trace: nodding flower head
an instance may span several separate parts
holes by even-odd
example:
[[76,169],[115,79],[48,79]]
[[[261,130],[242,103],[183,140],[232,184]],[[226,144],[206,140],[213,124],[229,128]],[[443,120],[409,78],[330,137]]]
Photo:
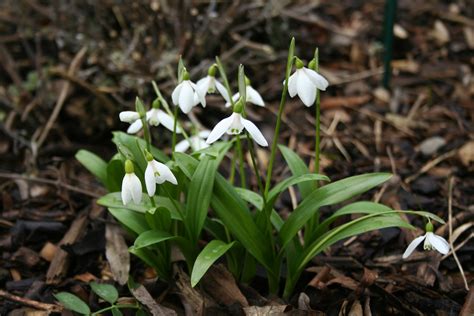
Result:
[[166,165],[155,160],[152,155],[148,151],[146,154],[147,166],[145,172],[145,181],[147,192],[150,197],[154,195],[156,191],[156,184],[161,184],[167,181],[171,183],[176,185],[177,183],[176,177],[174,175],[171,171]]
[[193,83],[190,79],[189,73],[186,70],[183,75],[183,79],[181,83],[179,83],[172,93],[172,100],[174,105],[179,106],[182,111],[187,114],[191,111],[193,107],[199,103],[201,103],[204,108],[206,105],[205,95],[201,94],[201,92],[197,89],[197,85]]
[[140,203],[142,195],[142,187],[139,178],[135,175],[134,171],[133,162],[130,160],[125,160],[125,173],[124,177],[122,181],[121,195],[122,201],[124,205],[128,205],[132,200],[136,204]]
[[423,246],[424,250],[436,250],[445,256],[449,252],[450,246],[448,242],[444,238],[433,233],[433,225],[430,221],[426,225],[426,231],[425,235],[415,238],[409,245],[401,258],[406,258],[410,256],[420,243],[424,240],[424,244]]

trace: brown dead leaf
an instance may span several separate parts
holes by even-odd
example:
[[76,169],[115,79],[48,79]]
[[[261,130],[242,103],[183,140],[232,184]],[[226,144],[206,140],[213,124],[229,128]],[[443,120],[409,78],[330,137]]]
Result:
[[474,141],[471,141],[467,142],[459,149],[458,154],[459,159],[460,159],[464,166],[469,167],[474,161]]
[[272,305],[268,306],[255,306],[245,307],[244,310],[246,316],[265,316],[270,315],[274,316],[285,315],[285,311],[287,307],[287,305]]
[[114,224],[107,223],[105,235],[106,239],[106,258],[109,263],[112,274],[115,281],[122,285],[127,283],[130,267],[130,255],[122,233],[122,228]]
[[224,305],[231,305],[237,302],[242,306],[249,306],[246,298],[241,292],[234,279],[231,273],[226,269],[224,265],[218,264],[211,267],[205,275],[201,282],[202,285],[206,292],[213,297],[215,301]]
[[173,316],[178,314],[173,310],[163,306],[157,303],[143,285],[139,285],[135,288],[130,287],[130,289],[132,294],[139,302],[147,307],[153,316]]

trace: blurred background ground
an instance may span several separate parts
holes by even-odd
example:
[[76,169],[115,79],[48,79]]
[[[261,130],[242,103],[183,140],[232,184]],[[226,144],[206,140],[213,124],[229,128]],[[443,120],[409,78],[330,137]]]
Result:
[[[267,139],[272,139],[290,37],[296,37],[296,55],[308,62],[317,46],[320,51],[321,72],[332,84],[322,96],[323,172],[334,179],[365,172],[388,171],[396,174],[391,182],[366,198],[379,200],[396,209],[427,210],[448,220],[448,199],[452,198],[452,236],[468,283],[472,284],[474,196],[474,83],[472,66],[474,61],[474,7],[470,1],[398,1],[390,89],[380,88],[383,69],[383,23],[384,1],[77,1],[3,0],[0,4],[0,215],[0,290],[36,301],[54,303],[52,293],[61,290],[71,291],[97,305],[84,283],[95,278],[111,278],[109,262],[105,258],[106,240],[104,223],[110,219],[104,210],[94,205],[94,198],[105,192],[74,158],[76,151],[84,147],[109,159],[115,150],[111,141],[111,131],[128,127],[118,121],[118,112],[133,108],[136,95],[149,103],[155,98],[150,81],[155,80],[167,97],[175,86],[177,62],[181,54],[194,81],[205,75],[215,56],[220,56],[231,78],[235,77],[238,64],[243,63],[254,87],[265,97],[266,108],[249,107],[249,117],[261,126]],[[403,262],[400,255],[408,242],[421,233],[388,229],[348,240],[315,259],[289,306],[275,298],[268,298],[259,283],[241,287],[249,305],[259,306],[282,305],[287,313],[310,315],[352,313],[356,315],[385,314],[468,315],[473,307],[473,290],[468,292],[453,256],[442,257],[433,253],[418,254]],[[313,159],[314,108],[305,108],[298,99],[290,99],[286,106],[280,142],[290,146],[309,162]],[[164,291],[141,264],[133,260],[133,274],[146,285],[160,303],[184,313],[178,290]],[[206,110],[196,107],[193,118],[209,129],[227,113],[220,98],[210,96]],[[57,245],[73,227],[80,229],[64,249],[68,255],[62,266],[50,268]],[[208,314],[252,314],[251,310],[227,304],[214,297]],[[6,297],[0,294],[0,315],[26,312],[23,304]],[[160,127],[154,131],[160,139],[159,147],[166,148],[171,135]],[[276,180],[289,172],[281,162],[275,169]],[[284,211],[290,209],[292,196],[287,193],[280,205]],[[264,166],[269,151],[261,149],[259,155]],[[447,238],[449,229],[447,224],[436,231]],[[450,180],[453,185],[452,195],[448,189]]]

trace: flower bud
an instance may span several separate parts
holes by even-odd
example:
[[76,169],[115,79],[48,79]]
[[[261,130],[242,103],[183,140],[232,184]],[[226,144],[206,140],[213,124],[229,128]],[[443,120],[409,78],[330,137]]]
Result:
[[233,111],[233,112],[241,114],[243,112],[244,106],[245,101],[244,101],[242,97],[240,97],[238,101],[234,104]]
[[153,101],[152,106],[152,108],[157,109],[159,109],[161,105],[161,102],[159,98],[157,98]]
[[297,57],[295,57],[295,64],[297,69],[300,69],[304,67],[304,64],[302,60]]
[[188,70],[184,70],[183,73],[182,79],[183,81],[188,80],[190,80],[190,76],[188,72],[186,71]]
[[215,76],[217,70],[217,66],[218,65],[214,64],[210,66],[208,70],[208,75],[212,77],[216,77]]
[[154,158],[152,154],[147,150],[145,148],[145,157],[147,161],[151,161],[155,159]]
[[425,227],[425,231],[428,232],[433,232],[434,228],[432,223],[431,222],[430,220],[426,225]]
[[134,169],[133,162],[131,160],[127,159],[125,162],[125,168],[124,168],[126,173],[129,174],[134,173]]
[[250,86],[251,85],[251,81],[246,75],[245,78],[245,84],[246,86]]

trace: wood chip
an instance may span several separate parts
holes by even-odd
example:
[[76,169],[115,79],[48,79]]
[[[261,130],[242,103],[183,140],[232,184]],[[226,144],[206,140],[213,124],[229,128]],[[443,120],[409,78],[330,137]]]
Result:
[[108,223],[107,222],[105,235],[106,239],[106,258],[109,263],[112,274],[115,281],[122,285],[127,284],[130,268],[130,254],[127,245],[123,236],[123,232],[122,228],[117,225]]

